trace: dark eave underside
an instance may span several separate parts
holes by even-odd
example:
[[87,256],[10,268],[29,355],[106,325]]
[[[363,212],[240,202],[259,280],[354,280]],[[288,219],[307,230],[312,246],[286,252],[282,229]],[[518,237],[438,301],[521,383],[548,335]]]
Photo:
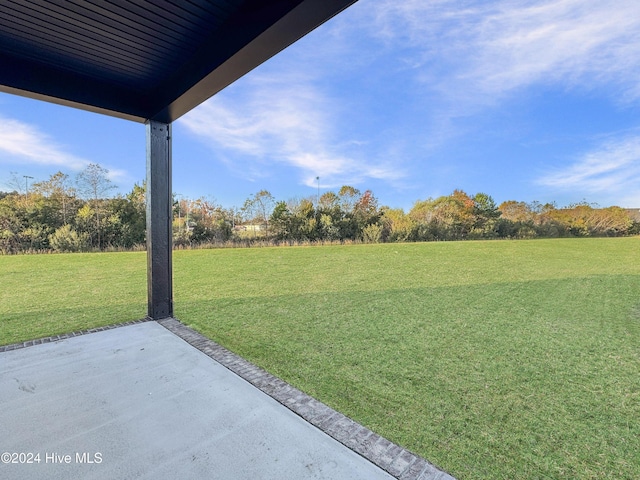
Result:
[[169,123],[187,112],[351,4],[353,0],[14,0],[0,3],[0,91],[19,94],[138,121],[155,120]]

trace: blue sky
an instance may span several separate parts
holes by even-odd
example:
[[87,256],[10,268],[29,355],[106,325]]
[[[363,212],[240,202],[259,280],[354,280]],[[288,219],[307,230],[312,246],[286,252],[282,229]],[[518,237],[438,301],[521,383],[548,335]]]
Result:
[[[227,207],[240,206],[251,194],[266,188],[279,200],[316,196],[318,175],[321,193],[348,185],[372,190],[382,205],[409,210],[415,201],[447,194],[458,188],[471,193],[486,192],[499,203],[506,200],[555,202],[560,206],[584,200],[604,206],[640,207],[640,3],[636,0],[473,1],[435,0],[362,0],[174,123],[173,190],[191,198],[205,196]],[[144,125],[0,93],[0,190],[6,189],[12,172],[44,180],[59,170],[73,176],[90,162],[107,167],[120,192],[127,192],[145,176],[145,140]]]

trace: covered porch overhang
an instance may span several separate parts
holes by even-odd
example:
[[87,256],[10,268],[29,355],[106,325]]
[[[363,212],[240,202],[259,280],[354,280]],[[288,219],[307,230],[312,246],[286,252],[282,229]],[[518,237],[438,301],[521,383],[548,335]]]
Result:
[[[105,478],[104,472],[138,478],[164,477],[202,478],[212,465],[230,471],[226,478],[253,478],[267,467],[300,478],[357,478],[452,479],[425,461],[227,351],[173,319],[172,240],[172,126],[173,122],[356,1],[352,0],[17,0],[0,3],[0,91],[146,124],[146,180],[148,312],[145,320],[1,347],[0,387],[4,384],[16,411],[4,410],[10,448],[51,443],[52,448],[71,445],[88,432],[117,431],[104,455],[122,459],[121,445],[132,441],[133,452],[148,455],[128,462],[129,472],[113,462],[108,470],[86,470],[91,478]],[[244,448],[247,439],[256,442],[262,434],[278,448],[274,455],[264,455],[257,462],[231,447],[228,454],[217,449],[225,442],[190,442],[189,433],[206,427],[219,432],[231,420],[232,439]],[[154,471],[144,472],[159,454],[147,445],[165,439],[156,429],[169,415],[175,427],[167,427],[172,437],[161,451],[182,452],[180,457],[162,459]],[[6,467],[6,473],[14,478],[66,478],[79,470],[67,466],[52,477],[44,456],[40,467],[28,470]],[[63,437],[36,420],[53,412],[58,416],[58,426],[77,428]],[[151,400],[151,387],[163,390],[165,406],[150,410],[142,399]],[[310,453],[310,461],[297,457],[293,473],[279,455],[295,456],[296,452]],[[295,414],[269,406],[273,414],[265,412],[264,392]],[[315,425],[338,442],[309,436],[310,425]],[[83,460],[107,460],[95,450],[78,452]],[[85,399],[115,408],[107,418],[98,418],[108,407],[95,410]],[[209,367],[206,355],[233,372]],[[236,375],[263,391],[258,395],[232,375]],[[198,378],[190,384],[183,372],[197,370]],[[73,453],[51,450],[51,463],[65,459],[54,455]],[[129,393],[133,399],[133,413],[122,400]],[[85,380],[78,374],[88,368],[94,369]],[[203,401],[188,400],[186,393],[198,395]],[[215,400],[225,408],[210,411]],[[77,333],[95,333],[91,341]],[[124,385],[135,385],[126,393],[118,389]],[[335,473],[314,471],[330,466]],[[174,410],[165,415],[169,399]],[[90,381],[104,379],[97,388]],[[254,452],[263,455],[263,443]],[[118,364],[112,360],[123,352]]]
[[17,0],[0,4],[0,91],[69,106],[146,124],[146,159],[148,316],[152,319],[170,318],[173,314],[172,265],[172,246],[171,123],[350,5],[356,0],[194,0],[179,2],[168,0],[87,0],[79,1],[45,0]]

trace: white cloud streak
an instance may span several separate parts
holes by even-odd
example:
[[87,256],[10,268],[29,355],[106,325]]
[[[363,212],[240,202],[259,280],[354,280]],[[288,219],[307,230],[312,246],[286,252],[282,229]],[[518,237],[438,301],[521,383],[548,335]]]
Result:
[[538,179],[538,184],[563,191],[580,191],[588,193],[603,194],[609,193],[623,199],[627,206],[637,206],[640,200],[640,196],[637,192],[640,184],[640,135],[633,135],[625,138],[606,142],[595,150],[585,154],[572,164],[566,167],[549,173]]
[[542,1],[518,0],[491,2],[439,0],[429,2],[418,0],[402,1],[385,0],[369,4],[373,12],[361,20],[371,25],[370,34],[390,43],[404,45],[412,57],[415,74],[465,108],[490,104],[504,95],[535,84],[559,85],[563,88],[589,89],[606,86],[620,102],[640,101],[640,17],[640,4],[635,0],[604,2],[597,0],[546,0]]
[[59,145],[47,135],[40,131],[34,126],[12,119],[0,116],[0,152],[0,163],[14,163],[31,164],[43,166],[49,165],[79,170],[85,167],[89,162],[64,151],[63,147]]
[[[253,74],[184,117],[180,123],[219,152],[228,152],[235,165],[230,166],[248,175],[265,176],[273,162],[298,168],[302,184],[315,187],[315,176],[321,176],[324,188],[373,178],[396,182],[407,178],[408,174],[391,163],[371,161],[356,148],[361,138],[349,138],[338,92],[330,92],[321,79],[335,77],[337,71],[364,76],[382,74],[379,81],[398,81],[414,100],[410,105],[422,104],[425,112],[416,127],[416,141],[437,147],[459,135],[454,118],[472,116],[537,87],[589,93],[597,90],[597,95],[626,106],[640,101],[640,3],[635,0],[604,2],[597,0],[501,0],[493,2],[474,0],[361,0],[327,27],[323,38],[308,40],[306,51],[318,62],[297,54],[289,63],[280,62],[281,70],[269,69],[269,76]],[[620,184],[628,186],[637,176],[634,138],[613,141],[576,161],[570,168],[547,175],[538,183],[559,188],[583,188],[586,192],[606,190]],[[389,147],[376,138],[367,138],[381,152]],[[413,111],[403,117],[412,118]]]
[[229,162],[230,167],[249,176],[268,176],[269,166],[275,163],[290,166],[298,170],[300,183],[312,187],[316,186],[316,177],[320,175],[323,188],[331,188],[345,184],[357,184],[369,178],[393,181],[403,177],[399,168],[384,164],[362,161],[357,152],[359,142],[343,138],[337,125],[340,121],[340,108],[330,96],[323,93],[308,75],[297,75],[285,72],[265,76],[255,75],[245,81],[230,94],[219,95],[202,105],[178,121],[200,139],[215,149],[233,152],[234,161]]

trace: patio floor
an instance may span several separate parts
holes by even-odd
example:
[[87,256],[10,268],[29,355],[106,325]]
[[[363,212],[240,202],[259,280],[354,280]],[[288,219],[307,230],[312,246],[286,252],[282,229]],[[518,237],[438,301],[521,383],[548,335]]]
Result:
[[177,479],[370,479],[437,480],[453,478],[429,463],[372,432],[226,350],[173,319],[141,322],[65,338],[0,348],[0,455],[0,478],[7,479]]

